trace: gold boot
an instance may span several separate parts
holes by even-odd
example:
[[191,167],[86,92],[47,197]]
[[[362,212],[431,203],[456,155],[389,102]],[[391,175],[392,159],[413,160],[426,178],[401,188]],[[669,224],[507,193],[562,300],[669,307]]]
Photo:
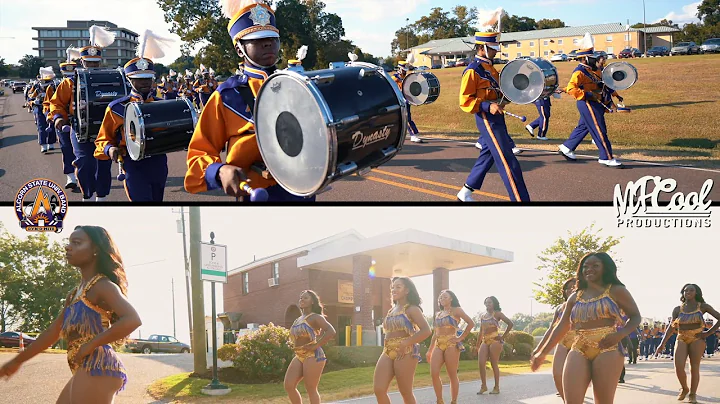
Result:
[[443,399],[441,398],[439,399],[437,399],[437,404],[445,404]]
[[499,394],[500,392],[499,387],[497,386],[495,386],[491,392],[488,394]]
[[685,390],[681,389],[680,393],[677,398],[678,401],[683,401],[688,394],[689,392],[689,390]]
[[697,393],[690,393],[688,397],[688,402],[691,403],[697,403],[696,394]]
[[481,388],[477,394],[480,395],[481,395],[486,392],[488,391],[488,389],[486,385],[482,385]]

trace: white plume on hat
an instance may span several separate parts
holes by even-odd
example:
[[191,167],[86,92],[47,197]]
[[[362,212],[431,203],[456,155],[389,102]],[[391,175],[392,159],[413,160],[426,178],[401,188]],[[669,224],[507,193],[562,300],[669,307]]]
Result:
[[415,58],[414,53],[410,52],[406,60],[407,64],[413,65],[411,64],[415,63]]
[[140,37],[138,46],[135,54],[140,58],[156,59],[165,57],[165,51],[171,44],[175,42],[173,39],[161,37],[148,29]]
[[203,72],[207,71],[207,69],[204,64],[201,64],[200,67],[199,71]]
[[238,68],[237,70],[236,68],[235,75],[239,76],[243,74],[242,73]]
[[352,52],[349,52],[348,55],[350,61],[352,62],[356,62],[359,58],[360,57],[356,54]]
[[581,41],[579,45],[580,50],[581,49],[587,49],[594,48],[594,40],[592,36],[589,32],[586,32],[585,35]]
[[90,45],[104,48],[110,46],[115,40],[116,34],[112,32],[101,26],[94,25],[89,28],[90,38]]
[[231,19],[244,8],[250,6],[260,4],[264,4],[263,0],[220,0],[222,6],[222,10],[224,14],[227,18]]
[[185,74],[187,76],[193,76],[193,72],[188,69],[186,69]]
[[502,7],[495,10],[478,10],[478,26],[480,31],[487,32],[494,32],[494,28],[497,24],[498,28],[497,32],[500,32],[500,24],[502,17],[505,13]]
[[164,84],[165,83],[167,79],[166,80],[166,76],[162,76],[161,80]]
[[178,76],[177,75],[177,73],[173,70],[171,69],[169,72],[169,76],[172,77]]
[[209,70],[210,75],[214,75],[215,73],[215,72],[211,67]]
[[308,46],[306,45],[302,45],[298,50],[296,54],[296,59],[300,61],[302,61],[306,58],[308,51]]
[[39,73],[41,77],[41,79],[46,80],[51,79],[56,77],[54,71],[52,67],[42,67],[39,69]]
[[81,54],[79,49],[71,46],[66,49],[67,61],[66,59],[67,63],[69,63],[76,59],[80,59],[81,58]]
[[200,69],[197,69],[195,73],[196,76],[200,76]]

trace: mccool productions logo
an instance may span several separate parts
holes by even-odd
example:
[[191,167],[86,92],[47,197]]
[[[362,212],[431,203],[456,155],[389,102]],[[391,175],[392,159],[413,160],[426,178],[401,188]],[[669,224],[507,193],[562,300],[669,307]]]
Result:
[[50,180],[42,179],[36,179],[25,184],[18,192],[14,200],[15,211],[22,228],[30,232],[54,232],[58,233],[62,231],[63,221],[67,212],[68,204],[67,198],[62,188],[56,183]]
[[[676,190],[677,182],[671,178],[663,179],[658,176],[645,176],[634,182],[629,182],[623,193],[620,183],[616,185],[614,191],[614,205],[617,210],[617,219],[618,227],[634,228],[667,228],[686,227],[699,228],[711,226],[711,200],[706,200],[713,188],[713,180],[709,179],[705,181],[699,192],[692,192],[686,195],[681,192],[674,193],[666,206],[660,206],[659,199],[661,193],[671,193]],[[651,184],[655,185],[653,189],[649,189]]]

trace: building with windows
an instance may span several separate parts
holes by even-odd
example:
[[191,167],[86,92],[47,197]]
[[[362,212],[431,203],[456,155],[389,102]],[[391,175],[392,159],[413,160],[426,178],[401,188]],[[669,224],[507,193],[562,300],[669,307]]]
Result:
[[485,266],[513,261],[512,252],[452,239],[429,233],[408,229],[367,238],[352,230],[288,251],[254,261],[229,271],[227,283],[223,285],[224,312],[218,316],[226,330],[239,330],[251,324],[266,324],[271,323],[289,328],[301,313],[298,304],[300,293],[308,288],[317,292],[324,305],[328,321],[336,328],[338,345],[345,345],[346,326],[352,326],[352,340],[356,340],[357,325],[362,326],[362,345],[375,345],[378,340],[377,328],[391,307],[390,284],[393,276],[413,277],[433,274],[433,296],[421,296],[424,301],[434,302],[441,291],[448,288],[450,272],[460,270],[479,270]]
[[32,48],[38,51],[38,56],[44,60],[46,66],[56,67],[66,60],[66,49],[70,46],[80,47],[89,45],[89,27],[95,25],[107,27],[116,34],[115,42],[103,52],[103,64],[111,67],[122,66],[134,57],[138,42],[138,34],[128,29],[119,27],[108,21],[67,21],[67,27],[33,27],[32,29],[37,31],[37,35],[31,39],[37,40],[37,47]]
[[[556,54],[567,54],[578,49],[578,45],[587,31],[593,36],[595,43],[595,50],[604,51],[609,54],[617,54],[627,48],[636,48],[645,53],[642,39],[647,38],[647,47],[658,46],[665,46],[671,49],[674,42],[673,35],[681,30],[671,27],[649,27],[645,29],[629,28],[625,25],[618,23],[527,31],[521,32],[502,33],[500,40],[503,42],[501,54],[495,57],[507,60],[512,60],[522,56],[549,59]],[[448,61],[453,61],[474,56],[474,37],[435,40],[409,49],[414,54],[417,66],[437,67],[446,65]]]

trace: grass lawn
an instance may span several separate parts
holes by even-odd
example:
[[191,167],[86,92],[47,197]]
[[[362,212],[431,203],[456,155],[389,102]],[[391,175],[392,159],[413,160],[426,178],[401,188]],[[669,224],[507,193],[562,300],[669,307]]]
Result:
[[[62,354],[66,354],[67,352],[66,350],[60,349],[48,349],[44,351],[41,353]],[[18,348],[0,348],[0,353],[17,353],[19,352]]]
[[[609,136],[620,158],[670,162],[707,166],[717,164],[720,159],[720,132],[717,127],[720,114],[720,53],[711,55],[681,56],[626,60],[638,70],[638,82],[630,89],[619,92],[632,112],[625,114],[605,114]],[[441,81],[441,96],[434,104],[412,108],[412,115],[423,136],[460,139],[475,141],[477,133],[474,116],[460,111],[458,101],[459,87],[464,67],[431,70]],[[519,146],[557,150],[557,145],[566,139],[577,124],[579,116],[574,99],[563,93],[561,100],[553,98],[548,142],[531,139],[523,127],[539,115],[534,105],[507,105],[506,110],[517,115],[525,115],[529,120],[525,123],[507,115],[506,120],[510,134]],[[577,62],[557,62],[556,66],[560,79],[560,87],[565,89]],[[579,150],[596,150],[588,141],[583,143]],[[500,69],[505,65],[496,65]]]
[[[220,375],[220,381],[231,388],[232,392],[226,396],[216,397],[203,396],[201,389],[208,384],[210,380],[193,377],[188,373],[183,373],[155,381],[148,389],[148,393],[156,399],[175,400],[175,402],[186,402],[199,403],[222,400],[230,400],[238,402],[286,403],[287,399],[282,382],[263,384],[237,384],[226,382]],[[324,402],[340,400],[369,395],[373,395],[373,379],[374,367],[364,367],[325,372],[321,379],[319,389]],[[479,374],[476,360],[460,361],[459,376],[461,381],[479,380]],[[525,373],[530,371],[528,361],[512,361],[500,363],[501,375],[507,375]],[[414,382],[415,388],[432,386],[429,364],[423,362],[418,365]],[[543,368],[549,367],[552,361],[552,356],[548,356]],[[444,369],[441,376],[444,383],[449,383]],[[304,395],[305,391],[301,381],[298,390]],[[390,391],[396,391],[396,385],[393,380]],[[488,376],[492,378],[490,369]]]

